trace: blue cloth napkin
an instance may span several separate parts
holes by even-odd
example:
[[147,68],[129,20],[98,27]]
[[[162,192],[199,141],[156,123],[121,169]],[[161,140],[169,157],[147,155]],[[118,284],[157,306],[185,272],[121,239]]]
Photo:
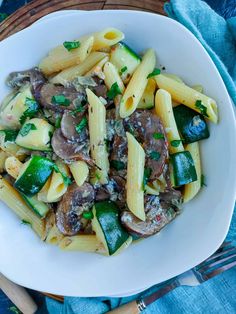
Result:
[[[165,5],[165,10],[170,17],[178,21],[188,28],[198,39],[207,51],[216,65],[224,81],[232,100],[236,103],[236,17],[226,20],[217,14],[205,3],[199,0],[173,0]],[[236,267],[197,287],[180,287],[158,300],[147,308],[143,313],[146,314],[173,314],[222,313],[226,313],[231,314],[236,313]],[[127,298],[82,298],[66,297],[63,305],[51,299],[47,298],[46,302],[49,312],[53,314],[100,314],[139,297],[141,295],[147,295],[161,287],[157,285],[140,294]],[[230,240],[236,239],[236,208],[227,238]]]

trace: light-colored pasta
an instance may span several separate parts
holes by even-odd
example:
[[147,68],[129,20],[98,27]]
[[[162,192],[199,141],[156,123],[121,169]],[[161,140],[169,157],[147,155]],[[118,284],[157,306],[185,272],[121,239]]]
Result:
[[92,50],[94,51],[109,47],[116,44],[124,39],[124,33],[123,33],[119,30],[118,29],[109,27],[99,32],[97,32],[93,33],[94,38],[94,42]]
[[51,181],[52,176],[51,175],[44,185],[42,189],[38,192],[37,196],[38,200],[44,202],[48,202],[47,195],[48,195],[48,191],[50,187]]
[[64,179],[61,173],[63,173],[63,175],[68,177],[69,175],[69,173],[68,166],[58,160],[56,163],[60,171],[61,172],[57,172],[54,170],[52,175],[51,178],[50,186],[48,190],[47,197],[47,202],[57,202],[60,198],[67,190],[68,186],[64,181]]
[[85,60],[90,53],[92,49],[94,41],[94,36],[87,37],[89,38],[79,40],[81,45],[77,48],[69,51],[62,45],[59,46],[50,51],[48,56],[46,57],[40,62],[39,67],[45,75],[50,75],[56,72],[58,72],[64,69],[72,66],[76,64],[79,64]]
[[159,191],[160,190],[156,189],[157,188],[148,184],[145,186],[145,190],[146,194],[155,195],[159,195]]
[[[155,108],[157,115],[161,118],[162,122],[164,125],[169,143],[170,143],[169,148],[170,152],[173,153],[179,152],[184,150],[183,144],[182,143],[180,137],[175,120],[172,107],[171,96],[168,92],[162,89],[160,89],[156,92],[155,101]],[[176,146],[173,141],[178,141]]]
[[69,237],[65,237],[60,241],[59,246],[62,249],[68,251],[77,251],[92,252],[96,252],[102,254],[106,254],[106,251],[102,243],[97,239],[96,235],[74,235],[76,236]]
[[107,54],[102,52],[92,52],[86,59],[85,61],[78,65],[70,67],[70,68],[64,70],[52,78],[50,80],[51,83],[56,84],[61,84],[63,85],[69,81],[72,81],[75,77],[84,75],[86,73],[92,68],[102,59],[107,56]]
[[149,80],[148,78],[148,82],[141,99],[138,104],[137,108],[142,109],[149,109],[154,107],[154,102],[156,87],[156,83],[154,79],[150,78]]
[[89,173],[89,169],[87,163],[83,161],[73,161],[69,166],[71,172],[75,181],[78,186],[82,186],[84,182],[85,182],[88,177]]
[[8,174],[14,178],[16,179],[18,176],[23,165],[16,157],[12,156],[8,157],[7,157],[5,161],[5,168]]
[[0,151],[0,173],[4,172],[5,168],[5,162],[8,157],[8,154],[5,152],[1,150]]
[[109,56],[104,57],[100,62],[99,62],[90,70],[83,76],[94,76],[94,75],[99,77],[99,78],[104,80],[105,76],[103,72],[103,68],[105,63],[109,60]]
[[45,241],[47,242],[45,243],[55,244],[53,245],[58,245],[60,241],[64,238],[64,235],[60,232],[55,224],[54,224],[52,228],[50,229],[48,233]]
[[104,80],[106,85],[108,89],[112,89],[111,88],[114,83],[118,83],[117,84],[122,94],[124,92],[125,88],[125,87],[116,67],[110,62],[106,62],[106,63],[104,66],[104,70],[103,70],[105,75],[105,79]]
[[33,230],[42,238],[42,237],[44,230],[44,221],[39,218],[25,203],[21,196],[2,176],[0,176],[0,200],[2,201],[8,206],[19,216],[21,220],[26,222],[30,224]]
[[148,49],[143,58],[141,62],[135,71],[125,91],[121,100],[120,107],[120,116],[123,118],[127,117],[133,113],[137,107],[139,102],[140,101],[146,87],[148,80],[148,76],[153,70],[156,64],[156,60],[155,53],[153,49]]
[[128,155],[127,178],[126,188],[127,192],[127,199],[126,199],[128,207],[133,214],[141,220],[145,221],[144,200],[143,178],[144,172],[145,157],[145,153],[142,147],[134,137],[134,136],[127,132],[128,148]]
[[106,139],[106,110],[104,105],[98,97],[90,90],[86,89],[87,96],[89,105],[89,131],[90,141],[91,155],[94,160],[97,167],[96,174],[100,183],[104,184],[108,182],[108,175],[109,167],[108,154],[105,141]]
[[199,144],[198,142],[194,142],[187,145],[186,144],[185,150],[190,152],[193,159],[197,175],[197,181],[195,181],[186,185],[185,186],[184,188],[183,199],[185,203],[189,201],[194,198],[201,188],[201,164],[200,153]]
[[[156,81],[159,88],[164,89],[169,92],[174,100],[189,107],[190,108],[200,113],[206,113],[207,118],[214,123],[217,123],[218,119],[218,112],[216,102],[211,98],[199,92],[188,86],[178,82],[161,74],[156,76],[155,77]],[[196,101],[200,101],[200,105],[197,105]]]

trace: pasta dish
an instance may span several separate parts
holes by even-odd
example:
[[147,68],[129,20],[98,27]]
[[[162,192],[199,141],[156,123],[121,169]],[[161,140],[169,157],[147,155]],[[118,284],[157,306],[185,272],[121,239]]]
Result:
[[218,119],[216,102],[205,94],[201,85],[189,86],[177,75],[166,73],[165,69],[158,67],[155,51],[150,48],[138,54],[124,42],[124,35],[119,29],[107,28],[101,31],[81,37],[77,40],[67,41],[51,50],[35,68],[10,73],[6,81],[11,90],[2,102],[0,112],[0,199],[8,205],[20,218],[22,223],[32,228],[44,242],[59,245],[60,249],[102,253],[106,255],[117,254],[129,246],[133,241],[151,236],[157,233],[181,212],[181,204],[189,201],[195,197],[204,184],[200,156],[199,141],[209,138],[208,120],[216,124]]

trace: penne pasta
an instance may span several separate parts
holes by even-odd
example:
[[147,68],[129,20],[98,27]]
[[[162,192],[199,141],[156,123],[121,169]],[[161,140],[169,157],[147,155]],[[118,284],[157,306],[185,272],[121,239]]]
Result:
[[5,168],[8,174],[14,178],[16,179],[18,176],[23,165],[16,157],[12,156],[8,157],[7,157],[5,161]]
[[143,58],[142,61],[135,71],[125,91],[121,100],[120,107],[120,116],[123,118],[127,117],[133,113],[137,107],[139,102],[140,101],[146,87],[148,80],[147,76],[152,72],[155,66],[156,60],[155,53],[153,49],[148,49]]
[[184,189],[183,198],[184,203],[188,202],[189,201],[195,197],[200,190],[201,188],[201,166],[200,151],[198,142],[188,144],[185,148],[185,150],[190,152],[193,159],[197,175],[197,181],[195,181],[186,185],[185,185]]
[[99,32],[97,32],[93,33],[94,38],[94,42],[92,50],[94,51],[106,48],[112,46],[121,41],[124,39],[124,33],[123,33],[120,31],[118,29],[109,27]]
[[94,76],[94,75],[99,77],[100,79],[104,79],[105,77],[104,72],[103,74],[103,69],[104,65],[109,59],[109,57],[107,56],[105,57],[99,62],[90,70],[84,75],[87,76]]
[[154,107],[154,101],[156,88],[156,84],[155,80],[150,78],[148,81],[147,85],[145,89],[141,99],[137,107],[137,108],[142,109],[150,109]]
[[185,105],[194,110],[205,115],[211,122],[217,123],[218,119],[218,112],[216,102],[211,98],[199,92],[188,86],[178,82],[161,74],[156,76],[155,77],[156,81],[159,88],[164,89],[169,92],[174,100]]
[[10,184],[10,183],[1,176],[0,177],[0,200],[2,201],[8,206],[19,216],[21,220],[26,222],[30,224],[33,230],[42,238],[44,230],[44,221],[39,218],[26,204],[20,195]]
[[[173,112],[171,98],[170,94],[166,91],[162,89],[160,89],[156,92],[155,101],[155,106],[156,114],[161,118],[162,122],[164,125],[169,143],[170,143],[169,147],[170,153],[174,153],[179,152],[184,150],[184,148],[178,131]],[[176,145],[175,146],[173,141],[175,141]]]
[[75,181],[78,186],[82,186],[84,182],[85,182],[88,177],[89,173],[89,169],[87,163],[83,161],[76,161],[72,163],[69,166],[71,172]]
[[77,235],[70,237],[65,237],[60,241],[59,246],[62,249],[68,251],[78,251],[91,252],[95,252],[103,254],[106,254],[106,251],[102,243],[97,239],[96,235],[88,235],[84,234],[86,235]]
[[39,201],[48,202],[47,195],[48,195],[48,191],[50,187],[51,181],[51,177],[52,177],[51,175],[44,185],[42,189],[38,192],[37,197]]
[[8,157],[8,154],[5,152],[1,150],[0,151],[0,173],[4,172],[5,168],[5,162]]
[[89,127],[90,141],[91,155],[94,160],[97,167],[96,174],[100,183],[104,184],[108,182],[108,176],[109,166],[108,155],[105,141],[106,139],[106,110],[103,103],[100,100],[91,90],[87,89],[86,90],[87,95],[88,99],[89,107],[88,113],[89,111]]
[[95,37],[91,36],[85,39],[79,40],[80,44],[81,45],[77,48],[69,51],[62,45],[59,46],[50,51],[48,56],[46,57],[40,62],[39,67],[44,74],[46,75],[50,75],[56,72],[58,72],[66,68],[73,66],[73,65],[82,63],[87,57],[90,53],[92,49],[94,41],[94,38]]
[[64,238],[64,235],[61,233],[60,232],[55,224],[54,224],[51,229],[50,229],[48,233],[45,241],[47,242],[45,243],[55,244],[53,245],[58,245],[60,241]]
[[128,155],[127,178],[127,182],[126,189],[127,195],[126,197],[127,205],[130,210],[135,216],[144,221],[145,221],[144,200],[143,177],[144,171],[145,157],[145,153],[141,145],[137,141],[134,136],[127,132],[128,148]]
[[49,81],[54,84],[60,84],[64,85],[66,82],[71,81],[78,76],[82,76],[86,73],[92,68],[102,59],[107,56],[107,54],[102,52],[92,52],[86,59],[85,61],[78,65],[70,67],[70,68],[64,70],[55,76]]

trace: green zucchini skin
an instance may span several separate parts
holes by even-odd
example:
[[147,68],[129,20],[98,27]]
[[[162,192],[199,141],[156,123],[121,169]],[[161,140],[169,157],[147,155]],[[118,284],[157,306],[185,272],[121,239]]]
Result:
[[173,169],[174,180],[175,186],[180,186],[193,182],[197,180],[197,175],[193,159],[189,151],[182,151],[184,152],[180,152],[170,155],[170,159]]
[[176,123],[179,130],[183,138],[185,143],[191,143],[204,139],[208,138],[210,136],[207,124],[204,117],[200,114],[189,108],[183,105],[179,105],[173,109],[174,114]]
[[0,136],[4,136],[4,142],[15,142],[16,136],[17,138],[18,131],[14,130],[0,130]]
[[53,170],[54,164],[52,161],[44,157],[38,156],[33,156],[30,161],[29,165],[28,166],[22,174],[17,179],[14,184],[14,187],[20,192],[26,195],[27,197],[31,197],[38,193],[43,187]]
[[122,226],[120,222],[119,215],[119,209],[115,203],[111,201],[102,201],[95,204],[95,208],[96,212],[95,211],[96,218],[101,228],[105,238],[109,253],[109,255],[113,255],[128,239],[129,235]]
[[24,199],[26,203],[40,218],[44,218],[47,214],[49,211],[49,207],[43,202],[38,200],[37,197],[38,196],[28,197],[22,193],[21,194],[22,198]]

